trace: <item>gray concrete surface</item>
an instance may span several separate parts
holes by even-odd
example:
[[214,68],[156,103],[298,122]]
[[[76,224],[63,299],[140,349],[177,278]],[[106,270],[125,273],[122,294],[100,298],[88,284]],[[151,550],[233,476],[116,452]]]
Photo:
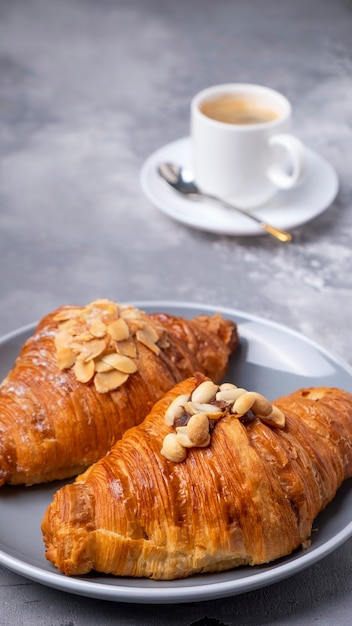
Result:
[[[61,0],[0,0],[0,335],[35,320],[62,303],[85,303],[100,296],[122,301],[163,299],[229,306],[282,323],[303,333],[352,365],[351,311],[352,259],[352,2],[348,0],[265,0],[171,1],[153,0]],[[294,230],[294,242],[286,247],[266,237],[226,237],[191,230],[160,213],[143,194],[138,181],[142,163],[156,149],[189,133],[189,102],[194,93],[208,85],[231,81],[260,82],[283,91],[293,101],[295,133],[334,166],[340,179],[340,191],[332,206],[316,219]],[[234,625],[350,625],[352,608],[352,539],[316,565],[280,583],[233,598],[169,607],[111,603],[71,595],[42,586],[0,567],[0,626],[103,626],[113,624],[153,626],[159,624],[213,626]]]

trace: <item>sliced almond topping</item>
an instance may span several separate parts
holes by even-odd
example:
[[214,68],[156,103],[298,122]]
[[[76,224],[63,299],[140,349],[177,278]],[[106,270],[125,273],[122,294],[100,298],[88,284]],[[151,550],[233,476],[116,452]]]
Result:
[[95,371],[98,372],[107,372],[113,370],[114,368],[113,366],[105,362],[104,362],[102,358],[97,358],[99,359],[95,360]]
[[144,327],[144,328],[137,330],[136,335],[137,340],[148,348],[152,351],[157,355],[161,354],[160,353],[160,348],[155,342],[153,338],[154,337],[154,333],[150,333],[148,329],[152,327]]
[[97,338],[100,338],[105,336],[107,331],[107,327],[105,323],[101,320],[97,318],[92,320],[92,321],[89,325],[89,330],[92,335]]
[[[96,358],[101,355],[104,351],[106,347],[107,343],[105,339],[92,339],[91,341],[83,343],[81,346],[80,357],[84,360],[88,361]],[[76,347],[76,344],[73,344],[74,348]]]
[[138,352],[137,354],[137,350],[136,343],[131,339],[125,339],[127,340],[119,341],[116,344],[116,349],[119,353],[129,357],[132,358],[137,358]]
[[55,344],[56,350],[58,351],[65,348],[69,348],[71,343],[71,336],[67,330],[65,329],[60,330],[55,336],[54,342]]
[[59,329],[59,333],[60,335],[64,335],[68,337],[75,337],[81,333],[82,331],[83,325],[73,319],[67,321],[60,324]]
[[144,321],[140,319],[128,317],[124,318],[121,319],[128,319],[128,323],[130,330],[131,335],[136,335],[137,331],[142,329],[145,325]]
[[68,369],[74,364],[76,357],[74,353],[71,348],[67,347],[63,347],[57,351],[57,361],[59,369]]
[[94,361],[92,360],[86,362],[81,360],[77,360],[73,366],[73,370],[78,381],[84,383],[86,383],[93,378],[95,372],[95,368]]
[[[92,376],[97,376],[97,389],[108,391],[121,385],[132,374],[138,370],[138,341],[159,356],[161,347],[169,345],[166,331],[160,325],[160,332],[145,321],[145,313],[129,305],[119,305],[106,299],[99,299],[89,304],[85,307],[68,307],[59,311],[55,318],[58,323],[58,329],[54,340],[57,352],[58,364],[61,369],[67,369],[73,367],[79,381],[90,380]],[[94,364],[94,373],[90,373]]]
[[144,341],[141,341],[141,343],[145,345],[148,348],[157,356],[159,356],[160,352],[160,349],[158,345],[156,344],[150,344]]
[[142,316],[142,311],[130,305],[125,305],[121,307],[120,308],[120,316],[126,319],[129,319],[135,321],[137,320],[141,320]]
[[119,307],[116,303],[111,301],[107,299],[97,299],[91,303],[86,306],[83,310],[84,310],[86,314],[96,316],[98,313],[107,314],[110,316],[118,316],[119,312]]
[[154,343],[158,341],[159,337],[159,333],[157,332],[155,328],[154,328],[148,324],[145,323],[143,329],[140,329],[143,331],[143,335],[147,336],[150,340],[150,341]]
[[102,356],[101,360],[105,363],[111,366],[117,370],[124,373],[129,374],[133,373],[137,371],[137,365],[133,360],[126,356],[116,353],[106,354],[106,355]]
[[124,319],[120,318],[110,323],[107,328],[108,333],[112,339],[117,341],[121,341],[125,340],[129,338],[130,333],[128,325]]
[[61,310],[55,315],[54,319],[59,322],[63,321],[70,320],[75,317],[78,317],[80,313],[81,309],[79,308],[69,308],[69,307]]
[[112,390],[116,389],[126,382],[129,375],[114,369],[110,371],[101,373],[97,372],[94,378],[94,382],[96,390],[100,393],[105,393]]
[[89,341],[90,341],[95,337],[89,332],[82,332],[84,333],[74,335],[74,341],[79,343],[83,343]]

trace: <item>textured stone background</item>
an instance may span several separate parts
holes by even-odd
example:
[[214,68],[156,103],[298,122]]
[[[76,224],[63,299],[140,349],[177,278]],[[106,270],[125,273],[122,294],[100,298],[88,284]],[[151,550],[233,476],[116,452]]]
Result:
[[[0,335],[33,321],[62,303],[85,303],[97,297],[110,297],[121,301],[167,299],[224,305],[260,315],[285,324],[301,332],[352,364],[351,312],[352,256],[352,89],[352,2],[348,0],[266,0],[202,0],[128,0],[14,0],[0,0]],[[139,171],[145,159],[156,149],[189,133],[189,102],[194,93],[207,85],[233,81],[261,82],[283,91],[293,101],[295,133],[333,164],[340,179],[340,191],[334,204],[318,218],[294,231],[294,242],[286,247],[264,237],[221,237],[188,229],[160,213],[141,193]],[[183,607],[136,607],[83,599],[47,589],[0,568],[0,625],[77,626],[92,624],[164,624],[210,626],[220,624],[348,624],[352,608],[351,541],[321,563],[284,582],[237,598]]]

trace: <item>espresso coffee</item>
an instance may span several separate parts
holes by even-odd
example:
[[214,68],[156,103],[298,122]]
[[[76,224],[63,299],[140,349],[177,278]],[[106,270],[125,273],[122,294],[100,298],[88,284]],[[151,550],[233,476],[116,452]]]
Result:
[[229,124],[240,125],[253,125],[267,123],[277,119],[279,117],[279,113],[258,100],[255,100],[245,96],[226,94],[213,99],[206,100],[200,104],[199,108],[202,113],[206,116],[217,121]]

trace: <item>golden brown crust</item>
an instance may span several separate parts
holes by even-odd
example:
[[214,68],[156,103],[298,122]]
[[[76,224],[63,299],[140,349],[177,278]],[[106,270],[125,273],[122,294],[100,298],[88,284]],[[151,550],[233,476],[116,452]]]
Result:
[[163,327],[167,333],[169,343],[157,355],[142,343],[138,343],[137,369],[120,388],[106,393],[98,393],[92,381],[84,384],[78,381],[72,368],[58,369],[55,339],[58,331],[60,314],[69,310],[81,310],[83,307],[62,307],[44,318],[39,324],[33,336],[25,343],[14,367],[0,386],[0,486],[7,482],[14,484],[33,484],[76,475],[101,457],[127,429],[141,422],[158,399],[177,382],[199,370],[218,379],[223,377],[227,368],[229,356],[237,348],[238,340],[236,325],[218,315],[187,320],[163,314],[150,315],[140,312],[141,319],[152,327]]
[[74,484],[60,488],[45,514],[42,525],[47,557],[59,569],[69,575],[86,573],[92,569],[116,575],[172,579],[185,577],[200,572],[215,572],[247,564],[251,565],[265,563],[290,553],[309,537],[315,517],[333,497],[344,479],[352,476],[352,396],[342,390],[325,388],[300,390],[273,403],[285,413],[286,425],[281,429],[270,427],[257,417],[247,423],[228,415],[217,422],[207,448],[191,448],[183,462],[175,463],[168,461],[160,452],[163,439],[173,429],[164,422],[165,410],[175,398],[194,389],[195,380],[191,378],[179,384],[159,401],[143,423],[127,432],[105,457],[79,477]]

